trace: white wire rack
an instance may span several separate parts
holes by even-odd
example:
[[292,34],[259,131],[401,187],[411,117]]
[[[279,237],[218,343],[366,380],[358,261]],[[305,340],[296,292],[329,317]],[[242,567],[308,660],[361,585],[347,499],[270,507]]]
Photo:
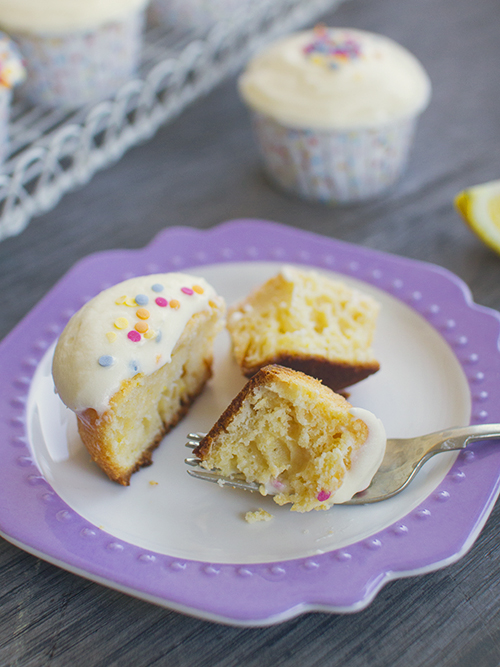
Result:
[[139,78],[130,81],[111,99],[72,112],[28,106],[20,102],[14,104],[11,115],[10,152],[0,177],[0,240],[18,234],[25,229],[32,218],[53,208],[65,193],[88,182],[95,173],[116,161],[132,146],[151,137],[159,127],[179,114],[190,102],[214,88],[219,82],[242,66],[252,53],[273,38],[314,21],[318,16],[340,4],[341,0],[254,0],[247,9],[232,17],[230,22],[217,24],[208,34],[201,36],[165,31],[158,28],[147,29]]

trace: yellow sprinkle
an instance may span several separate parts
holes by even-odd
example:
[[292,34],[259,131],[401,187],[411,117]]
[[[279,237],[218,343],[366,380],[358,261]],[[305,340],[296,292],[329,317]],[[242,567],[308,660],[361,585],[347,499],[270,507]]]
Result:
[[160,354],[159,353],[156,357],[156,363],[158,364],[160,362],[161,358],[162,355]]
[[192,290],[198,294],[202,294],[204,293],[204,289],[199,285],[193,285]]
[[181,305],[179,301],[175,299],[172,299],[169,304],[171,308],[176,309],[180,308],[180,304]]
[[116,299],[115,304],[118,305],[123,305],[126,301],[127,298],[126,295],[123,295]]
[[117,335],[115,332],[111,331],[106,333],[106,336],[109,342],[111,343],[115,341],[117,337]]
[[136,312],[137,317],[138,317],[143,320],[145,320],[149,318],[150,317],[150,313],[147,309],[143,308],[139,308]]
[[217,306],[217,305],[213,300],[209,300],[209,306],[212,308],[216,308]]
[[154,338],[156,335],[155,331],[152,329],[150,329],[144,333],[144,338],[149,339]]
[[152,486],[154,486],[158,485],[158,482],[152,480],[148,483]]
[[145,322],[141,321],[137,323],[136,323],[134,328],[137,332],[142,333],[142,334],[147,332],[149,328],[148,324]]
[[117,329],[124,329],[129,326],[127,325],[129,324],[128,320],[124,317],[120,317],[115,320],[114,325]]
[[134,298],[127,297],[125,301],[124,300],[124,305],[128,306],[129,307],[136,307],[137,305]]

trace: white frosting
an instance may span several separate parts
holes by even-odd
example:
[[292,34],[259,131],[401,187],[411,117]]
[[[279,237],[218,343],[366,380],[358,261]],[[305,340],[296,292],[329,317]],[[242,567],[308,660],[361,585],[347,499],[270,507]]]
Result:
[[317,53],[307,53],[303,50],[315,42],[317,35],[314,31],[300,32],[276,42],[252,59],[239,81],[239,87],[242,97],[251,108],[267,115],[288,127],[319,129],[349,129],[384,125],[399,119],[415,116],[427,106],[431,90],[429,78],[418,60],[407,50],[389,38],[360,30],[333,28],[328,30],[328,35],[341,45],[354,43],[359,50],[359,56],[330,60]]
[[131,12],[142,9],[146,4],[146,0],[0,0],[0,26],[8,32],[25,32],[39,34],[55,34],[99,27],[107,22],[121,19],[125,17]]
[[363,408],[350,408],[350,413],[356,418],[361,420],[367,425],[369,432],[368,437],[352,459],[350,469],[346,471],[342,485],[333,497],[333,503],[338,504],[348,501],[357,493],[366,489],[380,466],[384,457],[386,446],[386,433],[382,421],[369,411]]
[[[215,291],[204,279],[181,273],[169,273],[144,276],[127,280],[101,292],[78,311],[71,319],[62,334],[56,347],[53,364],[53,374],[56,390],[65,404],[78,414],[91,407],[101,414],[107,409],[110,399],[120,388],[122,381],[131,378],[138,373],[150,374],[171,360],[171,354],[187,323],[195,313],[210,308],[210,301],[221,302]],[[138,333],[136,326],[140,329],[147,326],[146,333]]]

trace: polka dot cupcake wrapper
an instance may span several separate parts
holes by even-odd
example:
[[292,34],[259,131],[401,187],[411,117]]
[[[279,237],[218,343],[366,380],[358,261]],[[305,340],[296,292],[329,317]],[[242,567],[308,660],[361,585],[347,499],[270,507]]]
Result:
[[49,106],[75,107],[109,97],[125,83],[134,76],[139,61],[142,29],[144,20],[143,14],[135,12],[124,20],[112,22],[92,31],[52,36],[43,36],[20,34],[13,35],[26,61],[27,77],[26,81],[20,89],[20,93],[34,103]]
[[284,127],[269,117],[259,113],[253,113],[253,123],[267,172],[279,186],[303,198],[332,204],[352,202],[369,198],[381,193],[395,183],[405,168],[413,137],[416,119],[407,119],[379,129],[322,132],[313,130],[303,130]]

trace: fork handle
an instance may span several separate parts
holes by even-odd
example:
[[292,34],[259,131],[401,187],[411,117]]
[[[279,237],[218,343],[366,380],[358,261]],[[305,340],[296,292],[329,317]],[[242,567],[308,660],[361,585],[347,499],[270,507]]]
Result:
[[500,424],[487,424],[471,425],[464,427],[453,428],[434,433],[430,436],[438,441],[428,450],[428,454],[433,453],[465,449],[470,442],[488,439],[500,438]]

